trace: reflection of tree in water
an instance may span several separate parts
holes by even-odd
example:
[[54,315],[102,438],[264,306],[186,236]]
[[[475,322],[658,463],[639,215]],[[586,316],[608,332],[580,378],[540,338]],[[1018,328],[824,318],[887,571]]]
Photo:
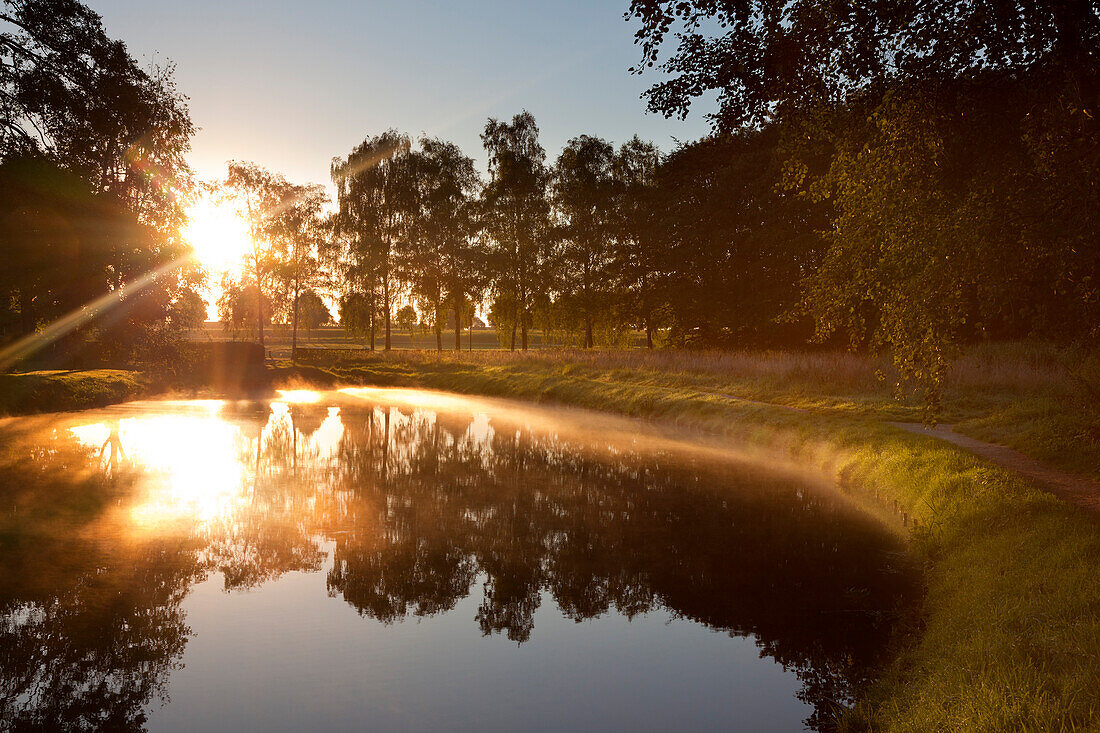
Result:
[[[204,556],[211,566],[222,574],[226,590],[255,588],[290,571],[318,571],[324,559],[308,519],[316,489],[311,479],[317,468],[316,453],[306,444],[299,446],[299,422],[313,426],[313,418],[299,411],[273,414],[262,404],[223,410],[221,416],[241,427],[238,449],[241,465],[253,467],[247,488],[248,505],[207,522],[200,531],[205,542]],[[318,418],[309,433],[315,432],[322,420]]]
[[[194,543],[178,539],[167,540],[99,542],[88,538],[97,534],[89,529],[104,519],[101,512],[126,491],[134,474],[123,474],[113,481],[93,470],[100,458],[96,450],[57,440],[46,450],[36,450],[34,462],[0,460],[0,494],[5,504],[16,508],[0,518],[0,730],[142,730],[148,704],[162,694],[169,672],[177,666],[189,633],[179,604],[201,572]],[[36,449],[16,442],[8,459],[22,448]]]
[[214,571],[222,573],[226,590],[255,587],[291,571],[319,571],[325,558],[319,544],[328,538],[335,545],[327,589],[363,614],[387,623],[446,612],[478,586],[482,596],[475,620],[484,634],[501,633],[520,644],[533,636],[535,613],[546,596],[568,617],[580,622],[616,610],[628,617],[659,608],[733,635],[752,635],[764,653],[797,672],[815,712],[810,724],[822,724],[835,702],[846,702],[886,644],[894,616],[912,594],[913,579],[893,540],[834,496],[747,467],[694,461],[662,453],[585,446],[494,418],[492,430],[479,432],[470,414],[406,412],[390,406],[342,411],[339,444],[327,447],[317,440],[328,409],[296,405],[281,411],[248,404],[226,407],[217,417],[238,426],[235,451],[245,479],[231,511],[197,523],[186,539],[98,540],[92,527],[135,483],[140,455],[120,464],[109,482],[97,471],[95,450],[39,437],[27,445],[36,460],[0,464],[0,498],[17,509],[0,526],[0,723],[61,729],[138,728],[180,657],[188,634],[179,605],[190,586]]
[[[877,661],[898,611],[912,598],[915,581],[894,540],[835,496],[746,467],[677,460],[674,456],[603,452],[509,427],[480,440],[467,433],[469,421],[386,410],[343,416],[345,430],[336,489],[355,496],[355,518],[338,537],[328,586],[361,612],[384,621],[451,608],[468,593],[477,576],[485,579],[477,621],[484,633],[502,632],[518,643],[531,637],[542,594],[548,591],[565,616],[581,621],[615,609],[629,617],[659,607],[731,634],[755,636],[762,651],[798,673],[804,684],[803,696],[816,707],[812,725],[826,720],[834,703],[846,701]],[[377,425],[393,415],[389,444]]]
[[120,436],[120,421],[116,419],[110,422],[108,437],[101,446],[99,454],[100,460],[104,462],[108,475],[116,475],[121,468],[122,462],[126,460],[126,456]]

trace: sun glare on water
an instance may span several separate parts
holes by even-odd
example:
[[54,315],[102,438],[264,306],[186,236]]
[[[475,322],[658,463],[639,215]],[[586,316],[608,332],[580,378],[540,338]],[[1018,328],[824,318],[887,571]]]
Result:
[[188,211],[189,221],[182,233],[184,238],[193,248],[198,262],[212,275],[216,277],[225,272],[238,270],[243,257],[251,246],[251,239],[247,223],[238,213],[230,202],[220,202],[210,196],[198,200]]

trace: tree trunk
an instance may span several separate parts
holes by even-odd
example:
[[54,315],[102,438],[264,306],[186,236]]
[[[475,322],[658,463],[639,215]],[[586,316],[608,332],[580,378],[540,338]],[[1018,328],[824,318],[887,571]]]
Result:
[[294,291],[292,326],[292,343],[291,358],[292,364],[296,364],[297,332],[298,327],[299,305],[300,294],[298,281],[295,278]]
[[510,350],[515,352],[516,346],[516,339],[519,316],[518,291],[513,290],[513,322],[511,336]]
[[461,312],[460,297],[456,295],[454,299],[455,325],[455,351],[461,351]]
[[594,345],[592,319],[591,315],[586,309],[585,316],[585,336],[584,349],[591,349]]
[[376,304],[372,287],[372,292],[368,302],[370,310],[369,317],[370,347],[370,351],[375,351],[376,329]]
[[390,286],[388,274],[383,281],[383,302],[385,311],[384,316],[385,337],[384,350],[387,351],[391,350],[391,319]]
[[441,321],[442,311],[440,304],[437,302],[435,306],[434,328],[436,337],[437,351],[442,351],[442,325]]
[[523,352],[528,350],[527,308],[527,297],[526,284],[521,282],[520,291],[521,289],[520,308],[520,323],[522,348]]
[[258,274],[256,278],[257,292],[257,299],[258,335],[259,343],[263,348],[264,344],[263,314],[262,307],[262,293]]

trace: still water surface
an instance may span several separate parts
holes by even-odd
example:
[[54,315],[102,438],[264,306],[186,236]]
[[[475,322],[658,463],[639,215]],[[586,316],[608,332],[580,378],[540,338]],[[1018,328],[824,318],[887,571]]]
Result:
[[418,391],[363,389],[330,393],[288,392],[269,402],[142,402],[72,415],[15,419],[0,427],[0,730],[704,730],[789,731],[817,727],[868,678],[918,585],[896,538],[814,477],[690,437],[623,419]]

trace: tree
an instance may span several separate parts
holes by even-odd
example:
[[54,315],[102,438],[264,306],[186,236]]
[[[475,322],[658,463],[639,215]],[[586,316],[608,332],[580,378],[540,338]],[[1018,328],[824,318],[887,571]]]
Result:
[[294,206],[299,189],[286,181],[282,175],[271,172],[253,163],[233,161],[228,165],[228,174],[224,184],[225,192],[237,205],[241,214],[249,224],[252,244],[244,259],[244,268],[254,287],[251,292],[256,299],[254,313],[259,343],[264,346],[264,323],[271,318],[266,304],[283,260],[288,232],[287,218],[282,215]]
[[1007,2],[863,3],[853,12],[837,13],[834,5],[812,0],[784,3],[633,0],[629,14],[642,22],[637,35],[646,65],[656,64],[666,35],[677,33],[680,47],[661,66],[672,76],[648,91],[650,108],[669,114],[686,114],[693,97],[717,89],[720,108],[713,121],[718,132],[777,130],[782,138],[782,186],[830,210],[824,255],[804,275],[804,313],[813,319],[818,340],[845,339],[855,348],[888,348],[904,381],[916,385],[934,415],[951,356],[960,344],[970,339],[1035,335],[1076,342],[1100,339],[1097,275],[1100,270],[1097,212],[1100,190],[1094,183],[1100,168],[1100,7],[1089,0],[1011,0]]
[[1097,245],[1099,189],[1092,183],[1100,173],[1100,123],[1083,112],[1064,109],[1065,94],[1053,78],[1043,84],[993,72],[971,79],[901,84],[885,95],[864,101],[828,124],[832,151],[828,168],[813,179],[813,193],[834,203],[835,215],[822,264],[805,279],[805,307],[815,322],[818,339],[841,337],[853,344],[890,349],[901,375],[916,385],[934,415],[951,359],[960,344],[977,339],[1038,337],[1064,343],[1099,339],[1100,249]]
[[4,255],[4,265],[0,270],[0,338],[14,342],[2,361],[24,357],[50,345],[61,359],[79,339],[94,336],[104,357],[107,351],[120,358],[126,358],[125,351],[140,348],[157,329],[163,331],[172,301],[200,283],[199,271],[181,265],[187,252],[178,240],[165,240],[113,194],[93,191],[84,180],[40,157],[7,159],[0,163],[0,250]]
[[339,313],[340,323],[347,334],[354,336],[366,336],[372,328],[373,318],[371,311],[372,305],[370,299],[361,293],[352,292],[345,295],[339,300]]
[[168,317],[173,326],[180,329],[200,328],[205,323],[207,315],[207,305],[200,294],[191,288],[182,291],[176,298],[169,307]]
[[122,42],[107,38],[100,16],[75,0],[5,0],[0,6],[0,131],[0,157],[42,156],[83,179],[95,193],[109,193],[166,239],[178,238],[178,228],[184,221],[181,195],[190,187],[191,172],[184,159],[195,131],[183,96],[176,90],[171,68],[140,70]]
[[715,347],[794,346],[803,345],[811,334],[804,322],[781,323],[786,315],[799,307],[801,276],[813,268],[822,247],[817,233],[827,222],[811,202],[777,188],[782,162],[776,151],[779,135],[773,128],[755,132],[717,136],[682,146],[670,153],[657,172],[656,213],[652,228],[660,276],[655,297],[667,310],[673,343]]
[[636,135],[620,147],[613,162],[614,192],[615,202],[612,210],[614,234],[614,262],[612,266],[620,296],[626,299],[625,308],[645,331],[647,348],[654,348],[654,314],[659,305],[656,300],[656,289],[659,273],[660,231],[656,221],[657,181],[658,171],[663,159],[657,147],[651,142],[644,142]]
[[270,322],[271,304],[266,293],[259,291],[255,283],[245,283],[227,274],[222,281],[222,293],[216,304],[219,319],[227,332],[231,329],[236,335],[243,331],[251,335],[261,326],[263,321]]
[[300,296],[318,283],[323,273],[321,264],[325,249],[331,245],[327,236],[330,229],[322,213],[323,208],[328,202],[328,198],[322,186],[318,185],[290,186],[277,212],[270,215],[268,226],[272,234],[280,261],[276,274],[291,295],[292,338],[291,361],[296,362],[297,336],[300,311]]
[[395,250],[408,234],[412,179],[409,173],[408,156],[411,147],[409,137],[392,129],[362,142],[344,159],[334,159],[332,166],[332,178],[337,190],[337,227],[348,238],[355,276],[364,277],[380,287],[385,330],[385,349],[390,350],[390,331],[393,301],[398,284]]
[[306,329],[308,339],[313,328],[331,323],[331,313],[320,296],[313,289],[305,289],[298,295],[298,320]]
[[395,318],[397,325],[408,333],[411,340],[415,341],[418,324],[418,318],[417,313],[414,307],[410,305],[406,305],[398,310]]
[[[1100,56],[1100,6],[1090,0],[1009,0],[1000,4],[979,0],[933,3],[868,1],[841,12],[824,0],[798,0],[782,3],[754,0],[736,3],[717,3],[710,0],[632,0],[627,16],[640,22],[635,38],[642,48],[642,62],[634,71],[657,65],[670,76],[647,91],[649,108],[667,115],[685,116],[694,98],[717,90],[719,110],[712,120],[722,131],[766,122],[791,110],[836,103],[888,83],[921,78],[957,78],[993,69],[1015,69],[1024,73],[1053,65],[1072,78],[1085,83],[1084,99],[1095,94],[1095,69]],[[674,53],[662,62],[661,50],[670,32],[680,41]]]
[[[467,299],[479,286],[483,271],[482,254],[477,236],[474,196],[481,182],[472,159],[465,155],[457,145],[437,139],[421,138],[420,145],[418,175],[422,189],[422,210],[416,224],[419,230],[417,254],[413,280],[415,290],[432,318],[438,349],[442,348],[442,326],[444,302],[448,302],[453,313],[460,314]],[[455,350],[461,350],[462,323],[455,317]]]
[[604,139],[583,135],[569,141],[559,157],[552,172],[553,201],[562,221],[563,246],[561,256],[565,266],[563,280],[566,296],[574,300],[582,315],[584,324],[584,348],[593,348],[593,322],[598,311],[607,307],[609,270],[611,255],[612,172],[615,154],[613,146]]
[[[194,131],[184,98],[175,89],[171,68],[142,71],[128,54],[125,45],[106,36],[99,16],[75,0],[6,0],[0,4],[0,182],[0,215],[5,261],[0,280],[0,338],[37,338],[37,348],[60,335],[79,335],[90,320],[105,350],[107,339],[135,344],[156,329],[165,328],[170,303],[202,280],[200,271],[188,263],[178,229],[183,220],[183,204],[191,188],[191,172],[184,160]],[[47,328],[66,313],[76,317],[58,332]]]
[[538,140],[538,129],[533,115],[524,110],[509,123],[490,118],[481,137],[489,159],[490,181],[482,193],[483,222],[493,243],[490,262],[493,273],[493,287],[497,294],[497,302],[508,302],[512,305],[510,348],[515,349],[517,327],[521,334],[521,348],[526,351],[528,344],[527,332],[532,302],[543,283],[541,268],[548,258],[543,247],[548,243],[549,207],[546,194],[549,177],[545,165],[545,152]]

